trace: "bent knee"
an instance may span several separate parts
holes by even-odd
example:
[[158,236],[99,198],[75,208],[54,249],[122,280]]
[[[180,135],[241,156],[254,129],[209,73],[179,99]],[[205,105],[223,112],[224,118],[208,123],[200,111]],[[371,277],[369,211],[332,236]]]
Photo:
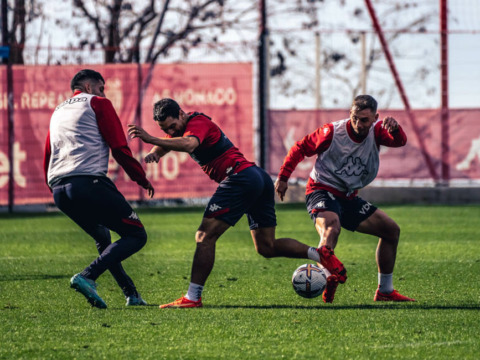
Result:
[[141,247],[145,246],[145,245],[147,242],[148,237],[147,233],[143,227],[140,232],[139,230],[137,237],[139,242],[142,244]]
[[215,234],[211,234],[200,230],[196,232],[195,236],[195,240],[197,244],[201,244],[208,245],[215,244],[215,243],[219,236]]
[[322,237],[329,238],[336,238],[340,235],[341,229],[341,225],[339,220],[337,219],[333,219],[333,220],[326,222],[323,224],[317,224],[317,229],[319,233]]
[[128,235],[137,239],[137,241],[141,242],[146,243],[147,239],[147,234],[145,228],[143,227],[131,226],[128,232]]
[[390,231],[392,239],[398,243],[400,235],[400,226],[399,228],[398,224],[394,223],[391,227]]
[[329,237],[338,238],[340,234],[341,230],[341,228],[340,224],[336,224],[333,226],[327,227],[325,230],[325,235],[327,235]]
[[384,229],[383,233],[380,237],[385,240],[392,244],[398,245],[400,234],[400,227],[394,222],[393,222],[385,229]]
[[146,244],[147,240],[147,234],[144,228],[138,228],[136,229],[127,233],[129,234],[122,234],[122,238],[127,238],[133,251],[136,252],[143,248]]
[[275,257],[275,251],[273,246],[259,246],[261,247],[257,247],[257,253],[265,258],[270,258]]

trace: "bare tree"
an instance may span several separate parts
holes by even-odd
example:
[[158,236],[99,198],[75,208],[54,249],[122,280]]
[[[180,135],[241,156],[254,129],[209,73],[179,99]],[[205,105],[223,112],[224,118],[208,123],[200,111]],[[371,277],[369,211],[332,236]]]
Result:
[[203,43],[214,44],[218,38],[218,34],[243,22],[243,15],[255,9],[256,4],[250,4],[243,10],[235,11],[225,5],[226,0],[194,0],[174,1],[164,0],[162,6],[158,8],[158,1],[151,0],[142,6],[133,1],[115,0],[96,1],[95,4],[86,0],[74,0],[74,5],[79,19],[87,21],[95,36],[93,39],[85,30],[85,23],[77,23],[76,32],[80,47],[95,47],[99,45],[104,51],[104,59],[106,63],[119,62],[123,63],[134,62],[155,62],[160,55],[168,55],[170,50],[174,46],[180,48],[184,56],[187,56],[190,50]]
[[25,59],[24,52],[28,38],[27,31],[29,27],[37,18],[41,17],[42,7],[34,0],[15,0],[7,2],[6,16],[7,20],[6,33],[7,45],[10,46],[10,60],[12,64],[25,64]]
[[[277,31],[272,25],[271,46],[271,90],[280,89],[280,97],[298,98],[305,104],[305,99],[310,99],[310,107],[314,104],[313,90],[315,86],[315,33],[320,33],[322,38],[321,55],[321,69],[324,84],[329,84],[329,91],[324,94],[324,105],[331,107],[348,105],[352,98],[362,90],[361,72],[365,71],[371,85],[367,92],[380,98],[383,106],[388,106],[397,93],[393,81],[389,83],[381,82],[386,78],[392,78],[388,67],[382,62],[384,55],[376,34],[372,31],[371,22],[363,1],[313,0],[298,0],[294,2],[283,2],[283,13],[302,12],[305,20],[297,22],[293,30],[287,32]],[[394,1],[378,6],[382,26],[386,31],[385,36],[396,60],[401,61],[411,57],[415,49],[404,38],[415,33],[416,38],[425,34],[427,27],[436,21],[437,14],[430,8],[423,8],[419,1]],[[426,98],[436,91],[432,86],[427,86],[425,80],[435,72],[438,62],[431,56],[427,55],[436,44],[431,41],[429,49],[425,49],[425,60],[415,64],[415,69],[410,69],[410,78],[423,80],[422,87]],[[360,40],[362,36],[366,36],[365,69],[361,69]],[[277,16],[278,8],[272,15]],[[335,13],[331,14],[333,5]]]
[[26,35],[25,37],[26,21],[25,0],[15,0],[12,7],[9,9],[12,14],[10,22],[11,24],[10,28],[7,26],[8,30],[7,39],[10,46],[10,57],[13,64],[24,64],[23,53],[23,48],[24,50]]

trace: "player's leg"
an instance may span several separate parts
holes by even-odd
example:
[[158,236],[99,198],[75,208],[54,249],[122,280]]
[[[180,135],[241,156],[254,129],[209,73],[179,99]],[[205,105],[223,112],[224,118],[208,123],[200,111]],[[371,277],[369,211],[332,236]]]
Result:
[[[70,214],[72,218],[76,219],[76,223],[88,234],[94,239],[99,254],[101,255],[111,243],[111,237],[110,230],[104,226],[96,223],[99,218],[89,218],[89,213],[85,214]],[[137,291],[133,280],[128,276],[120,262],[112,264],[108,269],[121,289],[129,304],[147,304],[140,296]],[[73,212],[77,212],[74,209]]]
[[330,193],[324,190],[317,190],[307,195],[306,200],[307,209],[311,217],[314,222],[315,228],[320,237],[319,246],[319,251],[321,259],[320,263],[333,275],[336,275],[340,283],[344,283],[347,279],[346,270],[341,261],[334,254],[333,249],[336,247],[341,230],[341,222],[342,206],[341,202]]
[[378,270],[378,287],[374,299],[376,301],[413,301],[415,300],[399,294],[394,288],[393,283],[393,272],[396,260],[397,249],[399,241],[400,229],[394,220],[389,217],[386,213],[379,209],[375,209],[373,213],[359,224],[356,231],[367,234],[377,236],[379,240],[376,251],[376,259]]
[[270,177],[265,171],[256,167],[252,169],[251,181],[255,186],[255,191],[256,197],[250,196],[249,201],[244,204],[246,211],[253,241],[256,251],[261,255],[267,258],[278,257],[301,258],[310,258],[319,262],[319,255],[315,249],[292,238],[276,238],[275,234],[276,224],[275,202],[274,197],[275,196],[273,183]]
[[342,262],[335,256],[333,249],[336,247],[341,229],[339,217],[334,211],[320,211],[315,214],[315,228],[320,237],[320,241],[318,250],[321,258],[320,264],[328,270],[332,274],[327,277],[327,284],[322,296],[322,300],[326,303],[332,303],[334,300],[337,288],[339,283],[345,283],[347,276],[346,270]]
[[[111,265],[108,269],[124,294],[128,306],[133,305],[145,305],[147,304],[140,296],[132,279],[128,275],[124,269],[121,262],[119,262]],[[92,228],[88,226],[84,227],[80,224],[79,224],[95,241],[97,249],[99,254],[102,254],[111,243],[111,237],[109,229],[102,225],[97,225]]]
[[[99,251],[102,250],[100,255],[85,271],[91,278],[96,279],[105,271],[109,269],[117,270],[116,274],[121,277],[125,271],[121,268],[120,262],[129,257],[141,249],[145,244],[147,240],[147,235],[142,223],[134,211],[123,196],[109,179],[105,178],[100,178],[94,185],[90,194],[91,201],[89,202],[96,208],[91,210],[96,216],[98,223],[120,235],[120,239],[107,245],[107,243],[99,244]],[[125,278],[122,283],[133,285],[132,281]],[[129,290],[136,291],[133,289],[127,289]]]
[[273,182],[268,174],[259,167],[257,171],[261,180],[257,182],[257,190],[263,189],[256,200],[247,205],[247,216],[254,245],[257,252],[264,257],[268,258],[277,257],[300,258],[315,260],[316,262],[320,261],[320,257],[316,248],[307,245],[293,238],[276,238],[275,232],[276,230],[276,219]]
[[[76,193],[75,188],[77,184],[72,177],[68,179],[63,179],[60,183],[53,187],[53,195],[55,203],[58,208],[78,224],[87,224],[87,221],[83,207],[83,199],[78,204],[77,197],[72,196],[72,194]],[[82,274],[78,273],[73,276],[70,281],[71,287],[83,294],[89,303],[93,306],[100,308],[106,308],[107,306],[104,300],[97,294],[95,282],[91,279],[85,278]]]
[[264,227],[260,228],[251,229],[251,234],[256,251],[261,255],[266,258],[280,257],[297,258],[309,259],[309,249],[313,249],[314,256],[316,257],[311,260],[319,261],[320,259],[315,247],[313,248],[292,238],[275,238],[275,227]]
[[330,211],[324,211],[322,212],[317,212],[315,216],[315,228],[320,238],[319,247],[325,245],[329,247],[333,250],[336,247],[341,230],[340,220],[336,212]]
[[200,226],[195,235],[196,244],[196,248],[192,264],[191,275],[191,279],[188,290],[186,295],[170,303],[160,305],[160,308],[185,308],[202,307],[202,295],[205,283],[213,268],[215,260],[216,242],[221,235],[231,226],[225,222],[214,218],[206,218],[204,217]]
[[[128,219],[134,213],[129,205],[110,180],[106,179],[89,177],[74,177],[64,181],[64,196],[57,202],[57,206],[76,222],[83,229],[95,239],[100,256],[80,274],[91,281],[95,281],[105,270],[109,269],[127,298],[136,297],[139,303],[144,303],[138,294],[132,280],[125,272],[120,262],[140,249],[146,243],[146,233],[138,219]],[[123,238],[112,244],[109,231],[106,227],[110,228],[118,233]]]
[[235,225],[243,215],[242,204],[246,196],[242,189],[244,183],[248,183],[244,173],[247,169],[239,173],[222,181],[209,201],[205,209],[204,216],[195,236],[196,246],[191,272],[191,281],[186,295],[170,303],[160,305],[160,308],[182,308],[199,307],[203,306],[201,300],[204,285],[214,266],[216,242],[221,235],[231,226]]
[[359,232],[372,235],[379,237],[379,240],[376,252],[376,256],[378,272],[388,274],[393,272],[395,263],[398,243],[399,241],[400,229],[394,220],[389,217],[386,213],[379,209],[375,209],[377,210],[369,217],[360,223],[356,230]]
[[323,301],[327,303],[333,302],[336,292],[339,283],[344,283],[347,278],[346,270],[341,261],[334,254],[333,249],[336,247],[341,230],[341,221],[342,207],[341,203],[334,195],[327,191],[323,190],[317,190],[307,195],[306,200],[307,209],[313,221],[320,238],[319,245],[319,252],[321,259],[320,264],[326,268],[331,274],[327,279],[327,285],[325,290],[322,295]]
[[203,218],[202,222],[195,235],[196,245],[196,249],[193,261],[191,275],[191,281],[202,286],[204,285],[214,266],[215,256],[216,242],[221,235],[231,226],[224,221],[213,218]]
[[342,210],[339,201],[329,192],[322,190],[318,190],[306,195],[306,201],[307,211],[314,222],[315,228],[320,237],[319,246],[329,246],[332,250],[336,247],[341,230],[340,215]]

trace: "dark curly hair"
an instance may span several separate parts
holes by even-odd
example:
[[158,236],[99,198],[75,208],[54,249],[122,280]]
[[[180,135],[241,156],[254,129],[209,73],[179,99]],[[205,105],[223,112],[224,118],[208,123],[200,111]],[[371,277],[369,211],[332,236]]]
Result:
[[165,98],[160,100],[154,104],[153,113],[153,117],[155,121],[163,122],[168,117],[179,118],[180,111],[181,109],[179,105],[175,100],[169,98]]

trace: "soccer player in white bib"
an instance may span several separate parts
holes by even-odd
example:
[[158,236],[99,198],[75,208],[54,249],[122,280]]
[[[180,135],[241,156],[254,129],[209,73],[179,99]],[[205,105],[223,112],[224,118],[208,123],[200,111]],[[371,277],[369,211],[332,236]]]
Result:
[[[400,231],[399,226],[384,212],[356,195],[358,190],[366,186],[374,180],[378,172],[380,146],[395,147],[405,146],[407,139],[406,134],[394,118],[386,117],[381,121],[377,112],[377,101],[370,95],[359,95],[354,99],[350,112],[350,118],[327,124],[315,130],[293,145],[284,160],[275,184],[276,192],[282,201],[288,188],[288,180],[298,164],[306,157],[317,156],[315,163],[307,183],[306,194],[306,205],[320,238],[320,245],[332,250],[336,247],[341,228],[368,234],[379,237],[376,255],[378,270],[378,287],[374,296],[374,301],[416,301],[401,294],[393,287],[393,274]],[[322,297],[325,302],[333,302],[338,284],[347,281],[346,272],[342,274],[334,273],[327,279],[327,287]]]
[[[118,164],[122,167],[132,180],[145,189],[151,198],[154,194],[154,190],[141,165],[133,156],[119,118],[111,102],[104,95],[105,81],[101,74],[93,70],[83,69],[74,76],[71,82],[72,96],[57,107],[52,115],[45,145],[44,165],[45,179],[52,193],[56,206],[94,239],[99,255],[95,260],[80,273],[74,275],[71,279],[71,287],[80,292],[93,307],[106,308],[107,304],[97,293],[95,281],[108,269],[124,293],[127,306],[147,305],[139,294],[133,281],[126,273],[121,262],[140,250],[147,242],[147,234],[142,223],[132,208],[107,175],[109,156],[110,151]],[[119,241],[111,242],[110,230],[115,231],[120,237]]]

